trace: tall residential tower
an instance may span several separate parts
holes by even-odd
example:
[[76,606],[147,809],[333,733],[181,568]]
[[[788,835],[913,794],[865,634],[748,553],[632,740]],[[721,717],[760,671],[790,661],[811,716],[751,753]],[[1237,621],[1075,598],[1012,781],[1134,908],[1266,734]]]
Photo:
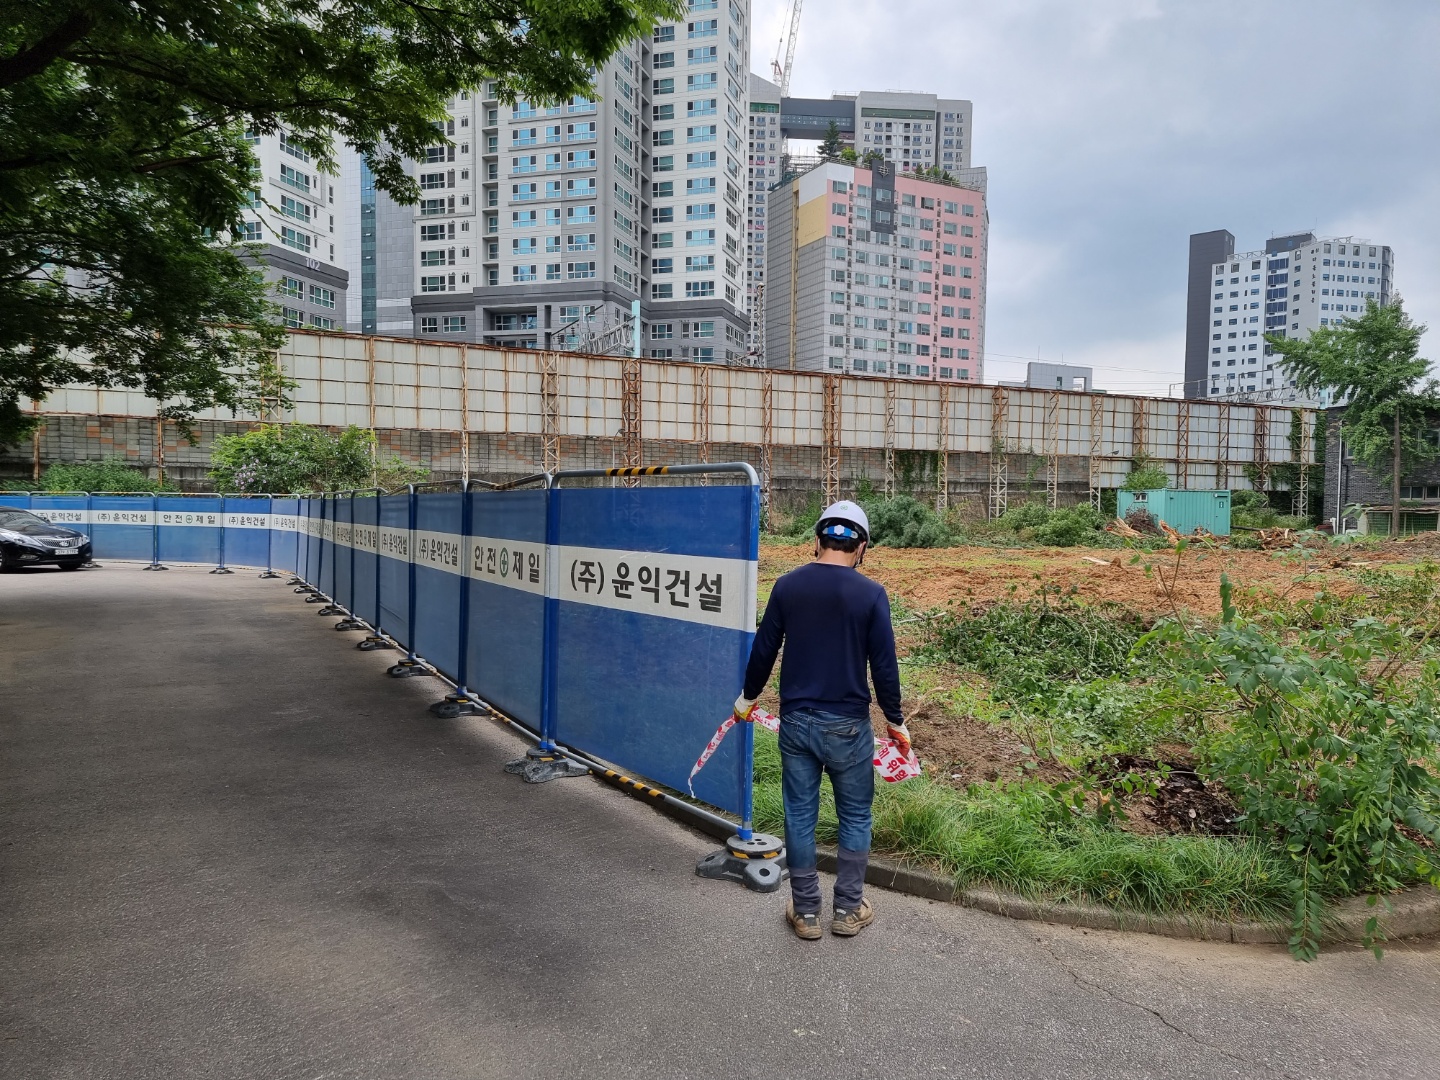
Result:
[[1265,335],[1302,339],[1318,328],[1340,323],[1364,310],[1366,299],[1388,304],[1394,294],[1392,248],[1355,237],[1316,238],[1311,232],[1270,238],[1264,249],[1235,254],[1232,235],[1224,231],[1191,235],[1184,396],[1212,400],[1247,400],[1279,403],[1298,402],[1302,399],[1265,340]]

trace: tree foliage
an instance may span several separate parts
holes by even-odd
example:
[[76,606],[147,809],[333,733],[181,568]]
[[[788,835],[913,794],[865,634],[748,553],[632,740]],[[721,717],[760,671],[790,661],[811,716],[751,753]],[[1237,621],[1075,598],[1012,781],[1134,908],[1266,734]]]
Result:
[[404,164],[444,138],[435,128],[454,94],[494,79],[500,99],[552,101],[590,90],[593,71],[624,41],[648,32],[657,17],[679,15],[675,0],[264,0],[0,0],[0,443],[14,440],[28,424],[20,403],[70,382],[139,388],[182,422],[202,408],[244,408],[276,387],[265,357],[278,341],[263,284],[231,242],[254,189],[254,159],[243,132],[273,133],[284,126],[318,166],[334,171],[336,143],[352,144],[368,162],[378,187],[405,203],[419,196]]
[[845,148],[838,124],[835,120],[831,120],[827,128],[826,133],[819,146],[819,155],[824,161],[839,161]]
[[277,493],[338,491],[377,487],[388,490],[428,478],[428,470],[410,465],[393,456],[382,462],[376,456],[376,438],[372,431],[352,426],[339,433],[304,425],[293,424],[281,426],[265,426],[244,434],[217,437],[212,453],[211,477],[218,491],[241,493]]
[[1428,377],[1429,362],[1418,355],[1420,339],[1427,327],[1414,324],[1398,300],[1384,306],[1368,300],[1365,313],[1346,322],[1313,331],[1305,341],[1266,336],[1271,347],[1283,357],[1284,370],[1303,394],[1330,391],[1336,401],[1345,402],[1344,438],[1355,457],[1376,472],[1391,473],[1394,447],[1394,420],[1399,412],[1402,468],[1434,458],[1439,451],[1426,437],[1436,411],[1440,409],[1440,383]]

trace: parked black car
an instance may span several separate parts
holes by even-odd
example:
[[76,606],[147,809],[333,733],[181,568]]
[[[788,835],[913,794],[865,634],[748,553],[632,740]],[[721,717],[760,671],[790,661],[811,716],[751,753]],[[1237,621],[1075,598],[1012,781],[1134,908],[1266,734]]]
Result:
[[0,569],[11,569],[23,566],[53,564],[68,570],[74,570],[91,560],[91,540],[81,532],[52,523],[24,509],[0,505]]

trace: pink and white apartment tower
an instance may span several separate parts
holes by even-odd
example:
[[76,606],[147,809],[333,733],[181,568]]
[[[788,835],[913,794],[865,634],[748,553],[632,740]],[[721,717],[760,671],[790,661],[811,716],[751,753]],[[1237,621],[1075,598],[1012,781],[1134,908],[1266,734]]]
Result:
[[979,383],[983,374],[988,223],[984,168],[937,177],[897,171],[893,163],[876,161],[872,168],[825,161],[770,194],[764,301],[765,362],[768,367],[900,378]]

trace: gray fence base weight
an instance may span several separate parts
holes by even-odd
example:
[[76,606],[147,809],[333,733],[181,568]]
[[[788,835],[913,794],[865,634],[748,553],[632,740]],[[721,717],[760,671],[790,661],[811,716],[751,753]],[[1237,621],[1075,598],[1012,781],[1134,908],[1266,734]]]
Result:
[[524,757],[510,761],[504,767],[505,772],[522,776],[526,783],[536,784],[547,782],[554,779],[589,775],[589,769],[554,750],[548,750],[541,747],[528,748]]
[[357,649],[364,651],[372,651],[390,649],[395,647],[393,643],[385,638],[375,635],[371,635],[356,644]]
[[429,667],[414,657],[407,657],[388,669],[388,674],[394,678],[404,678],[430,675],[434,674]]
[[789,875],[783,841],[775,836],[756,832],[748,841],[737,835],[728,839],[725,847],[702,858],[696,866],[696,874],[702,878],[731,880],[742,884],[752,891],[766,893],[778,890]]
[[491,710],[487,706],[465,693],[450,693],[442,700],[432,704],[429,708],[430,713],[442,719],[452,719],[467,715],[490,715]]

